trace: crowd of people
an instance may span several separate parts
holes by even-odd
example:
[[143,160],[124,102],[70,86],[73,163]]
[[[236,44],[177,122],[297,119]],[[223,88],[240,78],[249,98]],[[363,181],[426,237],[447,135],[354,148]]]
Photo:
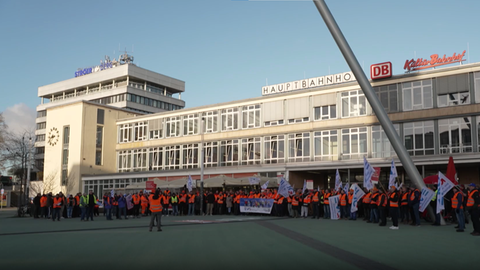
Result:
[[[356,211],[351,211],[354,190],[350,189],[347,194],[344,189],[332,190],[328,189],[298,190],[290,196],[285,197],[278,193],[277,189],[244,191],[244,190],[233,191],[209,190],[204,193],[203,203],[199,192],[189,192],[183,188],[178,194],[169,190],[156,189],[153,195],[142,191],[131,194],[117,194],[105,193],[100,201],[92,191],[87,194],[65,195],[60,192],[54,196],[50,193],[43,195],[39,194],[33,200],[33,212],[34,218],[45,218],[59,221],[63,218],[71,218],[80,217],[80,221],[92,221],[100,215],[99,209],[102,204],[103,214],[107,220],[119,219],[138,218],[142,216],[152,216],[150,230],[155,218],[160,225],[160,216],[226,215],[243,215],[248,214],[240,212],[240,199],[245,198],[256,198],[273,199],[274,203],[270,214],[274,216],[295,218],[299,217],[317,219],[331,219],[329,197],[339,195],[340,219],[355,220],[362,218],[365,222],[386,226],[388,216],[394,224],[389,229],[399,229],[399,223],[420,226],[422,217],[428,221],[427,211],[420,213],[419,208],[421,192],[413,186],[408,187],[404,186],[398,190],[393,186],[388,190],[376,187],[369,191],[364,188],[365,194],[358,202]],[[466,189],[462,186],[457,186],[445,196],[445,209],[442,213],[444,218],[458,224],[456,232],[464,232],[466,223],[472,222],[474,231],[470,234],[480,236],[480,196],[476,185],[472,183]],[[440,214],[436,214],[432,224],[439,227],[441,218]],[[429,203],[436,213],[436,195]],[[436,192],[436,188],[432,185],[432,189]]]

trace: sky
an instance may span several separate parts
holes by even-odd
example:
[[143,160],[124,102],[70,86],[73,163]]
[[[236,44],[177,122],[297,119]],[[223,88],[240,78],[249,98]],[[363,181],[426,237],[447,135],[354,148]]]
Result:
[[[186,89],[182,96],[188,108],[261,96],[262,86],[345,72],[350,70],[312,1],[301,0],[283,1],[208,0],[72,1],[0,0],[0,50],[2,60],[0,64],[0,110],[9,126],[19,130],[32,130],[36,116],[35,108],[41,102],[37,95],[38,87],[72,78],[77,69],[97,65],[107,55],[113,59],[126,50],[133,55],[138,66],[185,81]],[[449,56],[467,50],[466,63],[480,62],[480,37],[478,33],[480,0],[421,0],[390,1],[386,0],[325,0],[368,77],[370,64],[392,61],[394,74],[402,74],[405,61],[414,58],[428,58],[435,53]]]

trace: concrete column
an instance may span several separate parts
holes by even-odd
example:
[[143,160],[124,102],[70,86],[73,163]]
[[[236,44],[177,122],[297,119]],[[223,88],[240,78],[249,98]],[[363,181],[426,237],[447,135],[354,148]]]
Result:
[[167,94],[167,88],[165,86],[164,91],[164,96],[168,95]]
[[87,86],[86,89],[86,94],[90,93],[89,92],[89,86]]
[[179,93],[179,98],[181,101],[181,93]]
[[145,80],[144,87],[145,92],[147,89],[147,82]]
[[77,94],[77,89],[74,89],[74,95],[76,98]]
[[41,104],[44,104],[44,97],[41,97]]

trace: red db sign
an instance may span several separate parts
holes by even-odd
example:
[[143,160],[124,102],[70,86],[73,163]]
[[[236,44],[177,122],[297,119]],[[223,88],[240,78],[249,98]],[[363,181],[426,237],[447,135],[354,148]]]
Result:
[[392,63],[390,62],[383,62],[385,63],[380,63],[371,65],[370,69],[371,75],[371,79],[373,80],[385,78],[388,78],[392,76]]

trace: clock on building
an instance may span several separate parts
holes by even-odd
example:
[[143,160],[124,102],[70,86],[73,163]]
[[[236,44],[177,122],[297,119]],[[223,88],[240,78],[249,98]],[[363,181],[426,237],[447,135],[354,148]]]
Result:
[[51,128],[48,134],[48,144],[52,146],[55,146],[59,139],[59,132],[57,128],[53,127],[54,128]]

